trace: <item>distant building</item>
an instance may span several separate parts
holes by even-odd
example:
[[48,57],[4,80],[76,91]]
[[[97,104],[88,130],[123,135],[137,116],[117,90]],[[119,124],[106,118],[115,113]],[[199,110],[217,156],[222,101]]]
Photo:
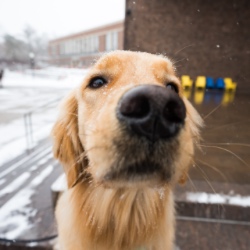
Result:
[[98,58],[104,53],[110,51],[119,49],[119,50],[123,49],[124,25],[124,21],[119,21],[111,24],[99,27],[78,33],[58,38],[50,41],[48,51],[49,49],[50,62],[57,65],[61,66],[84,67],[88,67],[94,60]]

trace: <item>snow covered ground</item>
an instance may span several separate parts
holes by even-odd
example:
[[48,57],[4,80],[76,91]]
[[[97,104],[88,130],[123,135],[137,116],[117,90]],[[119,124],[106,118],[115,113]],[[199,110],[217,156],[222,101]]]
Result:
[[[52,68],[48,68],[42,70],[19,72],[6,71],[2,83],[4,88],[0,88],[0,197],[0,237],[9,239],[24,238],[37,238],[41,232],[46,232],[43,226],[43,221],[47,218],[48,221],[53,221],[53,208],[44,210],[40,206],[51,206],[50,195],[50,185],[58,176],[62,170],[53,159],[51,146],[47,144],[40,146],[38,150],[32,152],[18,161],[13,163],[6,168],[4,164],[35,146],[43,140],[49,137],[52,126],[55,121],[58,112],[57,107],[61,99],[73,88],[80,84],[88,70]],[[28,129],[33,131],[27,137],[27,128],[24,117],[27,117],[27,113],[31,113],[31,123]],[[40,199],[41,195],[47,199]]]
[[86,69],[77,69],[61,68],[51,67],[46,69],[38,70],[27,70],[20,72],[15,72],[6,70],[4,75],[3,84],[6,87],[17,87],[48,88],[72,88],[78,85],[82,80],[88,70]]
[[[15,157],[23,153],[28,149],[35,146],[38,142],[47,137],[48,137],[53,123],[54,123],[58,111],[56,107],[61,99],[73,88],[80,84],[85,75],[88,70],[54,68],[46,68],[48,69],[20,72],[16,72],[6,71],[2,82],[3,87],[0,91],[0,166]],[[32,129],[32,138],[27,138],[26,133],[24,114],[34,110],[31,115]],[[46,107],[44,107],[49,103],[51,104]]]
[[[32,225],[29,221],[31,217],[35,217],[38,211],[32,207],[32,196],[35,195],[38,186],[50,175],[53,170],[54,166],[49,164],[45,169],[40,172],[38,176],[37,176],[24,188],[18,191],[18,185],[22,184],[27,181],[31,174],[30,172],[25,172],[10,185],[5,189],[12,187],[16,194],[3,205],[0,210],[0,216],[1,228],[7,228],[11,226],[13,227],[4,233],[0,232],[0,236],[9,239],[15,239],[23,233],[32,227]],[[3,195],[3,191],[8,191],[6,190],[2,190],[1,195]],[[17,186],[17,180],[20,181]],[[9,192],[13,190],[8,190]]]

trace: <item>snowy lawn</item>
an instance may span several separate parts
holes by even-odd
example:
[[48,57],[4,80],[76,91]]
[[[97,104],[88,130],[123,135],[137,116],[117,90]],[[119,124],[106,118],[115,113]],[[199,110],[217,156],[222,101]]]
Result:
[[[33,203],[35,197],[40,195],[37,191],[50,176],[59,172],[51,160],[53,158],[51,146],[44,145],[37,150],[6,168],[2,165],[25,152],[35,146],[44,139],[48,138],[52,127],[58,114],[57,106],[60,101],[65,95],[82,82],[87,70],[51,68],[41,70],[20,72],[6,71],[3,80],[3,88],[0,89],[0,191],[0,238],[15,239],[19,237],[37,238],[34,222],[35,218],[39,219],[39,206],[35,207]],[[31,112],[31,122],[32,136],[27,137],[26,134],[24,115]],[[40,228],[39,221],[35,221]],[[48,192],[48,202],[50,200]],[[34,235],[30,235],[31,231]]]
[[[0,156],[0,166],[38,144],[41,140],[49,136],[53,123],[54,123],[58,113],[57,106],[61,99],[72,89],[80,84],[86,74],[87,70],[54,68],[49,68],[45,69],[32,71],[30,70],[23,72],[14,72],[6,70],[3,81],[3,87],[0,91]],[[36,110],[31,114],[32,128],[32,138],[27,138],[26,135],[24,114],[33,110]],[[42,107],[48,103],[52,103],[47,107]]]

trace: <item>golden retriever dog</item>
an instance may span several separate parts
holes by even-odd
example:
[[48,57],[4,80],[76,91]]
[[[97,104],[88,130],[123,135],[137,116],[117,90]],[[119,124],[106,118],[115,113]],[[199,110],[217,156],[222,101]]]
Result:
[[174,184],[185,182],[188,169],[192,161],[196,142],[199,138],[199,128],[202,123],[201,118],[191,105],[183,96],[181,84],[176,75],[174,67],[169,59],[160,55],[153,55],[148,53],[124,51],[115,51],[104,55],[99,59],[88,73],[80,87],[75,90],[67,97],[62,106],[60,115],[52,131],[54,142],[54,155],[62,163],[66,175],[68,188],[59,199],[56,210],[56,217],[58,224],[60,250],[166,250],[173,249],[175,230],[175,213],[173,195]]

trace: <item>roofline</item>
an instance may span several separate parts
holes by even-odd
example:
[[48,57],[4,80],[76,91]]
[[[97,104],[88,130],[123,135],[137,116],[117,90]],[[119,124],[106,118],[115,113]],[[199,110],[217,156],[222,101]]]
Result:
[[81,32],[73,33],[72,34],[60,37],[59,37],[55,39],[50,40],[49,43],[51,43],[63,40],[70,38],[75,37],[82,35],[86,35],[85,34],[97,32],[101,30],[109,27],[112,26],[124,23],[124,20],[119,20],[121,21],[118,21],[101,26],[100,26],[93,28],[82,31]]

